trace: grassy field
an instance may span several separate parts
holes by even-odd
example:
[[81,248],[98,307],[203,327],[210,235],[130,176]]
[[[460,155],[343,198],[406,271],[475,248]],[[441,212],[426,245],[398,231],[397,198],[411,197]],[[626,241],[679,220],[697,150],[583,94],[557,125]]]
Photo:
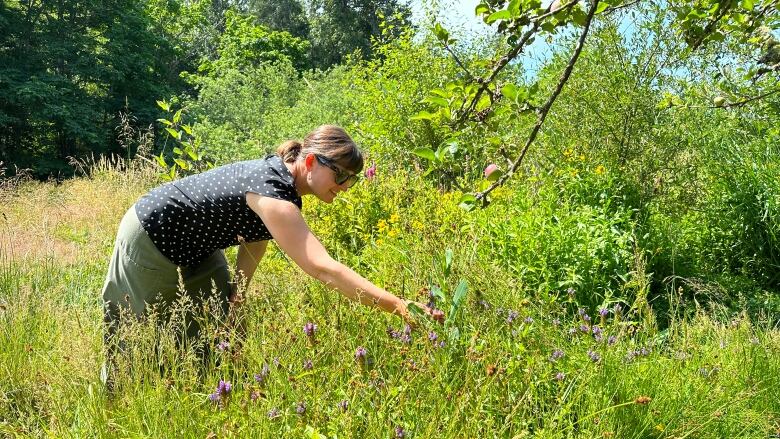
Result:
[[[501,193],[487,211],[468,216],[458,211],[455,201],[416,181],[389,176],[359,186],[333,207],[307,206],[306,213],[321,239],[341,260],[397,294],[428,301],[430,288],[443,290],[437,304],[449,313],[456,287],[465,281],[466,299],[444,327],[425,322],[409,333],[401,320],[348,302],[307,277],[274,248],[264,259],[246,296],[247,339],[222,332],[212,320],[204,342],[216,347],[203,362],[190,347],[176,348],[176,325],[150,323],[134,325],[125,335],[132,346],[120,361],[122,371],[113,394],[107,393],[98,376],[103,360],[100,291],[118,222],[126,209],[155,182],[154,171],[137,164],[121,167],[104,163],[93,166],[89,176],[58,183],[24,182],[2,190],[0,201],[0,437],[366,437],[717,438],[780,438],[780,330],[762,319],[717,312],[717,307],[671,314],[669,326],[659,331],[652,310],[642,296],[641,271],[631,283],[631,300],[603,299],[602,306],[581,308],[575,298],[589,293],[520,282],[514,272],[491,257],[489,224],[502,224]],[[553,239],[530,234],[518,241]],[[365,208],[382,199],[382,208]],[[404,201],[402,193],[411,193],[415,199]]]

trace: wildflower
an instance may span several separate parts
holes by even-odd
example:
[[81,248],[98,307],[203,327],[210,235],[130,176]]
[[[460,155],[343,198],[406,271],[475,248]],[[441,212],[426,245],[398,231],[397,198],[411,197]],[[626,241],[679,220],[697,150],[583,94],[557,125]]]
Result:
[[250,397],[251,401],[255,402],[260,396],[260,392],[256,390],[254,390],[250,393]]
[[596,363],[600,361],[601,357],[597,352],[590,350],[587,353],[588,356],[592,362]]
[[525,318],[524,321],[526,324],[530,324],[534,322],[534,319],[531,317],[529,316]]
[[560,326],[561,322],[559,318],[554,318],[552,322],[553,326]]
[[518,311],[510,310],[508,314],[507,321],[507,323],[513,323],[513,322],[519,315]]
[[482,299],[478,301],[480,302],[479,303],[485,310],[490,309],[491,305],[486,301]]
[[273,360],[273,364],[277,367],[280,367],[281,365],[279,357],[275,357]]
[[437,336],[436,332],[431,331],[430,333],[429,331],[428,337],[429,341],[434,342],[438,339],[438,334]]
[[590,322],[591,321],[591,317],[587,314],[583,314],[585,315],[582,315],[582,319],[586,322]]
[[367,351],[364,347],[360,346],[356,349],[354,356],[357,361],[361,362],[365,361],[367,355]]
[[365,178],[369,181],[371,181],[375,178],[376,174],[376,164],[372,162],[372,165],[365,170],[364,174]]
[[442,341],[439,341],[438,348],[443,348],[445,345],[446,344],[444,340],[440,340]]
[[388,326],[386,332],[390,338],[396,339],[400,339],[401,335],[401,333],[400,332],[393,329],[392,327]]
[[304,325],[303,329],[304,333],[310,338],[313,338],[318,327],[317,325],[311,322],[308,322]]
[[558,372],[557,374],[556,372],[555,378],[557,381],[561,381],[564,380],[566,375],[562,372]]
[[621,314],[622,312],[622,305],[619,303],[618,303],[613,307],[613,311],[616,316]]
[[576,291],[573,287],[569,287],[567,290],[567,295],[571,298],[573,298],[575,295]]
[[552,352],[552,353],[550,357],[550,361],[554,362],[564,357],[565,353],[561,350],[557,349]]
[[304,361],[303,367],[305,370],[309,370],[313,369],[313,365],[312,360],[308,359]]
[[260,372],[260,373],[254,375],[254,378],[257,383],[262,384],[264,383],[270,372],[270,370],[267,364],[264,364]]
[[223,352],[229,349],[230,345],[228,341],[224,341],[224,340],[217,345],[217,349],[222,352]]
[[222,380],[221,379],[218,385],[217,390],[220,394],[221,395],[226,395],[230,393],[232,389],[232,386],[230,382]]
[[600,332],[599,334],[594,335],[594,339],[597,343],[601,343],[603,340],[603,336]]
[[302,402],[298,402],[296,408],[296,413],[300,415],[301,415],[305,414],[306,410],[306,406],[305,402],[301,401]]
[[587,313],[586,312],[585,308],[579,308],[578,310],[578,314],[579,316],[583,316]]
[[592,334],[593,332],[594,336],[598,336],[602,334],[602,330],[599,326],[595,325],[592,328]]
[[272,420],[278,418],[280,415],[278,408],[274,407],[268,413],[268,418]]
[[604,308],[600,308],[598,311],[599,315],[603,318],[607,316],[609,313],[608,309]]
[[760,341],[759,340],[757,337],[754,336],[749,339],[750,343],[755,345],[759,344]]
[[576,334],[577,330],[576,328],[569,328],[567,332],[568,334],[568,335],[572,336]]
[[602,165],[598,165],[595,170],[594,172],[598,175],[600,175],[604,174],[605,170],[605,167]]
[[220,396],[219,393],[215,392],[211,394],[210,393],[208,397],[210,401],[214,402],[218,402],[220,400]]
[[579,328],[581,332],[585,333],[589,333],[590,332],[590,328],[589,326],[585,324],[581,324]]
[[406,434],[404,429],[400,426],[397,426],[395,429],[395,437],[398,439],[400,439],[405,438]]
[[615,335],[611,335],[610,337],[609,335],[607,342],[610,346],[615,344],[617,340],[617,338]]
[[345,400],[340,401],[337,405],[342,411],[346,411],[348,407],[348,400],[345,399]]

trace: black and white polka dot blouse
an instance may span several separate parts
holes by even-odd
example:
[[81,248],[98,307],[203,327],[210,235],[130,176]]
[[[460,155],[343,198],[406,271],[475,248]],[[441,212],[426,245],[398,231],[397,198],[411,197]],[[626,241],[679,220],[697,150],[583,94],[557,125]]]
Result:
[[161,253],[174,263],[181,266],[196,266],[215,251],[239,244],[239,236],[248,242],[273,239],[263,222],[247,205],[245,195],[249,192],[292,202],[300,209],[303,203],[294,186],[292,175],[278,156],[270,155],[263,159],[238,162],[219,167],[199,174],[186,177],[155,188],[141,198],[135,205],[136,213],[143,227]]

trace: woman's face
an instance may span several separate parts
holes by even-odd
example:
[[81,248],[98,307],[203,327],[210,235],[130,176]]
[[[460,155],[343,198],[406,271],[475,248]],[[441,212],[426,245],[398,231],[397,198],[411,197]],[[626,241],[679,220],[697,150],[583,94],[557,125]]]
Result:
[[[324,157],[319,157],[314,154],[308,154],[305,158],[305,165],[308,176],[307,180],[311,193],[321,200],[327,203],[331,203],[336,197],[338,193],[345,191],[356,181],[354,174],[346,170],[336,163],[333,162]],[[342,184],[337,183],[337,175],[341,179],[348,177]]]

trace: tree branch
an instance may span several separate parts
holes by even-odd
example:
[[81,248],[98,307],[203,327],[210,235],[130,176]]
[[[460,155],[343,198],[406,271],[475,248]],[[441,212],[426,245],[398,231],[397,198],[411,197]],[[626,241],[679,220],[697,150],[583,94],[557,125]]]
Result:
[[504,184],[509,177],[514,174],[526,155],[529,148],[537,136],[553,104],[559,95],[568,80],[584,46],[599,0],[594,0],[589,10],[583,30],[576,47],[555,89],[543,106],[539,110],[536,123],[533,128],[519,156],[512,165],[510,169],[489,187],[485,190],[476,194],[475,196],[477,200],[482,200],[491,192],[499,186]]

